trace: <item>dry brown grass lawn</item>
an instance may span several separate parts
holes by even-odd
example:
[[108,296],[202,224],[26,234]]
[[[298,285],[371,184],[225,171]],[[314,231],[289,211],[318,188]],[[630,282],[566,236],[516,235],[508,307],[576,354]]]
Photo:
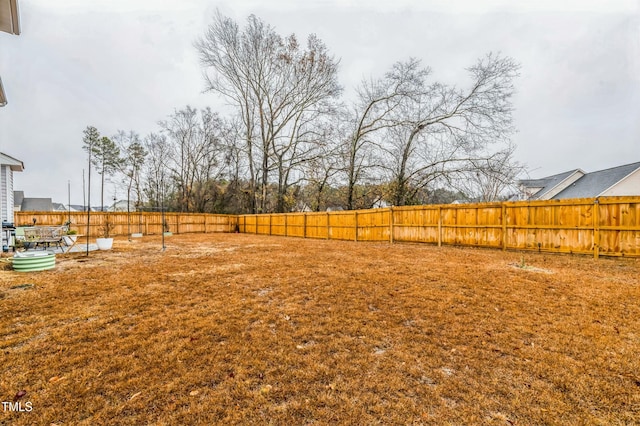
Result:
[[426,245],[342,242],[233,234],[170,236],[165,253],[160,251],[160,239],[116,240],[114,251],[58,256],[56,270],[24,274],[0,270],[0,343],[1,357],[0,400],[12,402],[20,390],[27,393],[16,401],[32,406],[31,412],[0,412],[0,425],[34,425],[341,424],[640,424],[640,261],[526,253],[523,261],[520,253]]

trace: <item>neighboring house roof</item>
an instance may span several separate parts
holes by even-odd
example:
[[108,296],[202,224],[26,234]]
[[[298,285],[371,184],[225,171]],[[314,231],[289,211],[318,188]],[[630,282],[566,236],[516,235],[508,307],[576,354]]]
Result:
[[53,211],[53,204],[51,198],[24,198],[21,207],[21,211]]
[[24,191],[14,191],[14,205],[17,206],[21,206],[24,198]]
[[[119,200],[107,209],[109,211],[127,211],[127,200]],[[129,205],[129,210],[131,211],[135,211],[135,202],[130,200]]]
[[24,166],[23,162],[8,155],[4,153],[0,152],[0,164],[5,165],[9,165],[11,170],[14,171],[22,171],[24,170]]
[[537,179],[521,180],[520,185],[523,193],[530,200],[537,200],[583,198],[594,198],[602,196],[640,196],[640,162],[629,164],[589,173],[576,169],[555,175]]
[[[600,196],[612,187],[634,172],[640,169],[640,162],[630,164],[607,169],[586,174],[581,178],[552,198],[554,199],[583,198],[591,198]],[[638,195],[640,195],[640,188],[638,188]]]
[[68,210],[66,206],[64,204],[60,203],[53,202],[52,204],[54,212],[55,211],[66,211]]
[[563,183],[571,182],[568,182],[573,178],[579,177],[580,174],[584,175],[583,171],[579,169],[575,169],[566,172],[538,179],[521,180],[520,185],[526,188],[530,188],[534,189],[541,188],[528,198],[533,200],[540,199],[548,199],[544,196],[556,189],[560,189]]
[[[83,205],[79,205],[71,204],[70,207],[71,207],[71,211],[85,212],[87,211],[87,207]],[[91,211],[94,212],[100,211],[100,208],[96,207],[91,207]]]

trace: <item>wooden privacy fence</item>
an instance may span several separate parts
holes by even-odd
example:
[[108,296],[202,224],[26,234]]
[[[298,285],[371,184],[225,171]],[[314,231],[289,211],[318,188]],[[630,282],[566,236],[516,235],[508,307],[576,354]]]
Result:
[[[133,233],[141,233],[145,235],[161,234],[165,230],[176,234],[185,233],[199,233],[232,232],[236,229],[237,216],[229,215],[183,213],[165,212],[165,226],[163,226],[162,213],[158,212],[133,212],[129,214],[125,212],[91,212],[89,230],[89,237],[97,237],[101,236],[106,225],[109,224],[111,236],[126,235]],[[35,225],[61,225],[71,220],[70,229],[75,230],[81,235],[87,235],[87,212],[15,212],[14,219],[16,226],[33,226],[35,218]]]
[[[421,242],[442,245],[455,245],[552,252],[589,254],[595,256],[621,256],[640,257],[640,197],[606,197],[606,198],[471,204],[426,205],[350,211],[248,215],[225,215],[182,213],[165,213],[166,229],[174,233],[234,232],[238,228],[239,232],[309,238],[362,241]],[[112,225],[111,235],[126,235],[130,233],[159,234],[163,231],[162,215],[158,212],[116,212],[92,212],[89,236],[98,237],[107,222]],[[70,219],[72,228],[82,235],[86,234],[87,212],[15,212],[16,226],[31,226],[36,218],[36,225],[62,225]]]
[[248,215],[238,216],[239,232],[258,234],[359,241],[420,242],[437,244],[471,246],[564,253],[592,254],[596,258],[600,256],[627,256],[640,257],[640,197],[607,197],[607,198],[468,204],[429,205],[353,211]]

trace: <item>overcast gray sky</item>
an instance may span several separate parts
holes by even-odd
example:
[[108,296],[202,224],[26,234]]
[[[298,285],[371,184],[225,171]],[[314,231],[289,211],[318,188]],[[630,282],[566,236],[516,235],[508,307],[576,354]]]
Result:
[[[465,86],[465,69],[490,50],[512,57],[522,65],[521,76],[516,83],[515,112],[517,159],[527,165],[533,178],[577,168],[592,171],[640,161],[640,0],[596,0],[516,2],[507,1],[333,0],[212,1],[208,0],[19,0],[22,35],[0,34],[0,74],[10,103],[0,110],[0,150],[25,162],[25,172],[15,174],[15,187],[29,197],[52,197],[54,201],[67,203],[67,181],[71,181],[72,203],[82,204],[82,171],[88,158],[81,148],[84,127],[95,125],[103,135],[112,136],[118,129],[136,131],[143,136],[158,129],[157,123],[178,108],[210,106],[224,114],[224,106],[212,93],[203,93],[204,84],[193,41],[203,34],[216,9],[244,25],[247,15],[254,14],[275,27],[280,35],[296,34],[300,40],[314,32],[340,61],[340,78],[347,97],[363,77],[382,75],[395,61],[416,57],[433,69],[433,78]],[[110,186],[107,199],[112,199],[115,185]],[[117,198],[126,196],[120,189]]]

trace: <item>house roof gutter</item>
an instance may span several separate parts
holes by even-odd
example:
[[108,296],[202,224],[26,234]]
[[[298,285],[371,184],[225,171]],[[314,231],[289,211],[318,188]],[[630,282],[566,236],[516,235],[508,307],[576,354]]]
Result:
[[0,153],[0,164],[3,165],[8,165],[12,171],[15,171],[20,172],[24,170],[24,163],[20,160],[14,158],[8,155],[1,152]]
[[3,87],[1,77],[0,79],[0,107],[4,107],[8,102]]
[[[15,35],[20,35],[21,31],[18,9],[18,0],[0,0],[0,31]],[[0,79],[0,107],[4,107],[8,103],[7,98],[2,85],[2,81]]]
[[0,0],[0,30],[14,35],[18,35],[21,33],[20,26],[18,8],[17,0]]

